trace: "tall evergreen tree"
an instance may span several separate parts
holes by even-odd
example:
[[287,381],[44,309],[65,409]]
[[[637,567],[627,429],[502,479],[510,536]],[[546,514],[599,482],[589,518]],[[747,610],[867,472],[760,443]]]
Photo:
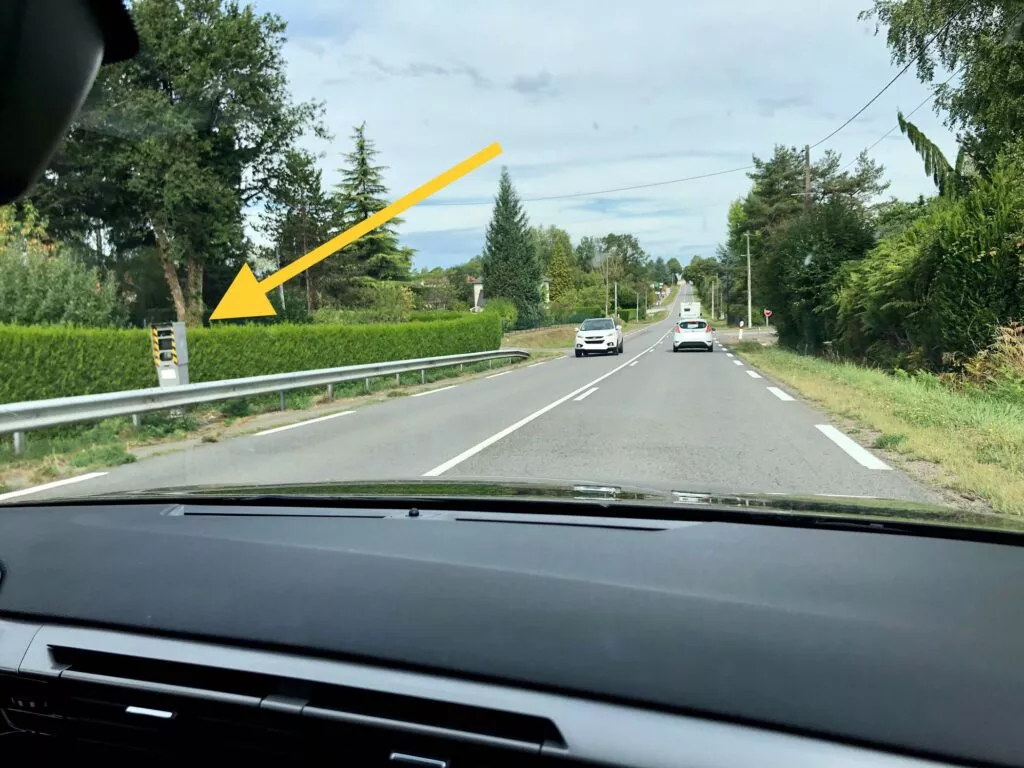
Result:
[[[271,188],[267,207],[263,217],[263,227],[272,240],[273,251],[279,266],[283,266],[301,257],[330,238],[334,216],[334,207],[323,189],[322,174],[313,156],[301,150],[290,150],[285,153],[281,168]],[[307,310],[311,312],[316,308],[317,285],[325,280],[337,276],[344,261],[331,258],[306,271],[304,277]]]
[[506,167],[503,166],[491,221],[488,226],[483,257],[483,274],[485,295],[489,298],[507,298],[515,303],[519,314],[520,321],[533,319],[539,313],[541,273],[530,233],[528,221]]
[[[372,140],[366,137],[364,123],[354,128],[352,139],[354,143],[353,151],[344,155],[347,165],[339,170],[343,180],[336,186],[336,198],[339,215],[340,230],[356,225],[388,206],[387,189],[383,182],[383,173],[388,167],[374,164],[378,153]],[[345,255],[339,255],[343,262],[353,267],[357,274],[381,280],[402,280],[408,278],[411,267],[413,251],[399,246],[396,228],[403,220],[396,218],[382,226],[378,227],[344,249]]]
[[574,285],[573,264],[574,256],[568,235],[556,237],[552,251],[550,265],[548,269],[550,300],[555,303],[572,292]]

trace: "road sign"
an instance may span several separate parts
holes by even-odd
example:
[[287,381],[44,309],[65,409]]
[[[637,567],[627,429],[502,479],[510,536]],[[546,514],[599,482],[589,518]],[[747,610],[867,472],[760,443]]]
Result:
[[766,308],[765,310],[764,308],[764,315],[766,318],[770,318],[773,314],[771,310]]

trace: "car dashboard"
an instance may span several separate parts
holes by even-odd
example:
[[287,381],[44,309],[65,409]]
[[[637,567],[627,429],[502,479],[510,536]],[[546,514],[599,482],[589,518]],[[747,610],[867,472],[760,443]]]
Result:
[[438,509],[276,506],[184,501],[180,503],[90,503],[13,507],[0,510],[0,704],[7,729],[0,750],[50,762],[94,756],[153,764],[238,757],[269,764],[460,766],[476,765],[757,766],[1020,764],[1024,750],[1018,723],[1024,682],[1016,651],[1024,586],[1021,550],[1006,544],[766,525],[573,515],[557,520]]

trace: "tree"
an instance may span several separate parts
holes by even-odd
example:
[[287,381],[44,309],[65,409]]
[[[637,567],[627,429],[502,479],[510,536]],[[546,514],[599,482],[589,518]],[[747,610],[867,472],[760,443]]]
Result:
[[666,268],[672,276],[672,281],[677,280],[679,275],[681,275],[683,269],[678,259],[673,256],[666,261]]
[[956,197],[962,195],[968,187],[970,178],[975,172],[973,159],[968,156],[962,147],[959,149],[955,167],[951,165],[939,148],[914,124],[906,120],[902,112],[898,112],[898,124],[902,133],[906,136],[923,160],[926,174],[931,176],[941,195],[945,197]]
[[549,268],[547,272],[550,282],[549,290],[551,302],[560,302],[573,291],[574,285],[573,264],[574,256],[567,234],[556,239],[554,244]]
[[39,325],[116,326],[123,322],[125,314],[115,280],[95,267],[89,267],[65,248],[48,242],[49,238],[31,206],[27,206],[23,215],[15,215],[14,206],[2,206],[0,210],[0,323]]
[[279,156],[305,128],[318,129],[318,105],[290,103],[282,49],[286,24],[274,14],[257,14],[251,6],[241,7],[237,0],[135,0],[133,16],[142,46],[137,58],[101,69],[86,106],[35,195],[44,213],[61,230],[83,242],[98,229],[120,256],[130,257],[141,248],[154,248],[178,319],[197,325],[203,320],[207,303],[206,276],[229,280],[246,256],[242,210],[266,197]]
[[[336,197],[342,230],[349,228],[387,207],[387,189],[383,182],[383,173],[388,167],[374,164],[378,152],[371,140],[366,137],[364,123],[355,127],[352,136],[355,148],[344,156],[347,162],[340,170],[343,179],[336,187]],[[399,247],[396,229],[403,220],[395,218],[386,224],[378,227],[344,249],[342,260],[358,274],[379,280],[403,280],[408,278],[411,267],[413,253],[411,249]]]
[[972,0],[968,4],[958,0],[875,0],[871,9],[862,12],[861,18],[875,18],[878,29],[886,27],[887,42],[894,63],[903,65],[914,61],[918,78],[922,83],[933,83],[939,68],[957,72],[959,77],[936,86],[935,109],[947,113],[946,125],[957,133],[960,143],[984,173],[990,170],[1002,148],[1024,136],[1024,70],[1019,64],[1024,57],[1024,8],[1018,0]]
[[487,229],[483,259],[484,292],[487,298],[507,298],[515,304],[520,322],[530,322],[538,316],[540,304],[540,285],[542,276],[529,230],[528,221],[507,169],[503,166],[501,174],[492,217]]
[[598,245],[595,238],[587,236],[582,238],[578,244],[575,252],[578,269],[582,272],[589,272],[594,270],[598,252]]
[[[264,230],[271,238],[276,269],[301,257],[330,238],[336,212],[333,204],[324,191],[321,172],[314,157],[307,152],[291,149],[285,153],[282,166],[271,186],[267,206],[262,218]],[[304,273],[306,310],[311,314],[316,308],[316,279],[337,279],[345,266],[340,256],[327,259]]]

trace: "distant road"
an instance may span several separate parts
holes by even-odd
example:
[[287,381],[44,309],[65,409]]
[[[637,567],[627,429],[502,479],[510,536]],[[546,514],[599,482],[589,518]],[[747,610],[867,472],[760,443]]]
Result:
[[685,285],[664,319],[627,336],[623,356],[575,358],[568,349],[566,357],[512,369],[417,396],[399,397],[278,429],[145,459],[84,481],[23,497],[27,500],[186,485],[221,484],[262,484],[431,477],[577,481],[607,484],[654,484],[684,491],[740,492],[871,496],[933,501],[938,498],[897,470],[890,469],[831,425],[829,418],[720,347],[714,352],[671,352],[671,333],[680,302],[691,298]]

